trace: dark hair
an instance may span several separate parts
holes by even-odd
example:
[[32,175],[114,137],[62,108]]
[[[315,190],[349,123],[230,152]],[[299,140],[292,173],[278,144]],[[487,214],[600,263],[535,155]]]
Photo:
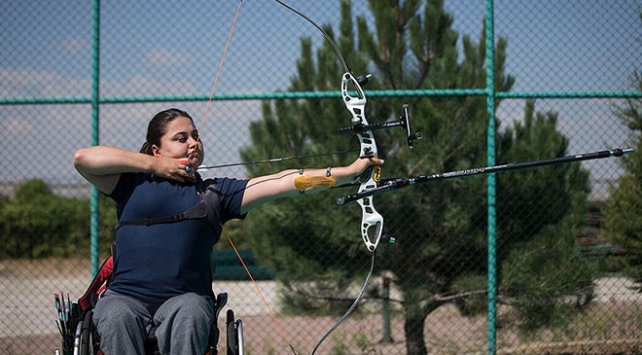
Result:
[[172,108],[160,112],[155,115],[149,123],[148,126],[145,143],[141,146],[140,153],[153,155],[152,148],[153,145],[160,146],[161,137],[167,133],[167,127],[176,117],[185,117],[193,121],[192,117],[186,112],[182,110],[174,108]]

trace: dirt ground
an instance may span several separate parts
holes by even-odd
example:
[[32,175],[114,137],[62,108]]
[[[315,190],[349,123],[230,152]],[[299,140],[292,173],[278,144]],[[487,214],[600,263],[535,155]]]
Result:
[[[270,317],[264,315],[243,317],[246,354],[292,354],[287,342],[291,344],[298,354],[310,354],[327,329],[334,325],[336,319],[327,317],[283,317],[278,319],[284,331],[284,336]],[[393,319],[391,326],[392,343],[381,343],[382,336],[380,315],[351,318],[339,327],[323,344],[316,353],[321,354],[406,354],[402,320],[399,316]],[[461,317],[454,308],[445,307],[428,317],[425,336],[430,354],[487,354],[485,317],[469,318]],[[500,330],[498,338],[497,354],[642,354],[642,339],[634,337],[626,339],[590,339],[567,341],[543,341],[539,340],[520,342],[512,331]],[[60,339],[54,334],[0,338],[0,352],[4,354],[53,354],[53,350],[59,345]],[[218,347],[222,352],[225,348],[225,331]],[[225,322],[219,319],[219,326],[222,330]],[[612,324],[612,328],[618,328],[618,324]]]
[[[498,330],[496,346],[497,354],[642,354],[642,295],[631,290],[631,285],[623,278],[605,278],[597,281],[595,298],[567,328],[556,332],[544,331],[529,339],[520,337],[511,321],[510,309],[503,307],[498,308]],[[89,282],[86,263],[80,261],[73,268],[76,272],[60,272],[60,265],[52,263],[46,265],[46,270],[30,268],[20,263],[0,265],[0,354],[52,354],[60,344],[52,302],[53,293],[63,290],[78,298]],[[216,283],[217,288],[226,290],[230,295],[230,307],[242,319],[244,327],[246,355],[291,354],[288,343],[300,354],[310,354],[325,332],[334,325],[339,317],[304,317],[282,316],[276,309],[281,330],[270,317],[251,283],[245,282]],[[383,318],[377,311],[367,316],[356,314],[344,322],[319,348],[318,354],[406,354],[403,317],[400,311],[393,311],[390,327],[391,342],[383,342]],[[427,316],[424,337],[430,354],[487,354],[488,329],[486,316],[464,317],[452,306],[446,305]],[[275,282],[261,282],[260,287],[273,308],[278,302],[278,288]],[[223,330],[225,318],[222,312],[218,327]],[[224,351],[225,331],[218,347]]]

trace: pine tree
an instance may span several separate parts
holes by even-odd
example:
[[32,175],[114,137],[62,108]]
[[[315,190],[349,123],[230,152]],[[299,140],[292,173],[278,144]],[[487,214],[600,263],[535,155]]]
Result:
[[[606,219],[606,227],[609,232],[609,238],[614,244],[624,248],[627,252],[624,256],[625,266],[624,273],[638,282],[642,281],[642,160],[639,153],[636,153],[622,161],[626,172],[619,180],[617,185],[612,189],[605,213]],[[642,99],[627,99],[624,104],[615,107],[615,113],[627,126],[631,132],[631,142],[637,152],[642,148],[642,140],[640,136],[642,129]],[[636,70],[633,75],[633,81],[637,90],[642,90],[642,76]]]

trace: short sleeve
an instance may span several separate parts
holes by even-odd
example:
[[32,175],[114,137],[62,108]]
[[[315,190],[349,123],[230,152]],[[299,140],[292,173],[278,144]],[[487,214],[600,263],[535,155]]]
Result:
[[217,178],[212,181],[212,185],[209,186],[215,189],[219,196],[222,214],[221,216],[222,220],[221,222],[224,223],[232,219],[245,219],[246,214],[241,213],[243,196],[248,182],[250,180],[226,178]]

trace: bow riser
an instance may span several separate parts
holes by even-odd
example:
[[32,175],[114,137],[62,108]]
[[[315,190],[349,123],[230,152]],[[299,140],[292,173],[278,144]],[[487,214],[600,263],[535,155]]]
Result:
[[[360,84],[353,74],[348,72],[343,75],[341,87],[342,96],[347,109],[351,113],[353,126],[368,126],[369,124],[365,115],[365,108],[367,101]],[[373,203],[372,198],[365,198],[358,201],[362,209],[361,235],[366,247],[370,252],[374,252],[377,248],[383,231],[383,218],[375,209]],[[371,130],[359,131],[357,135],[360,143],[361,157],[376,157],[378,153],[376,142]],[[375,167],[367,171],[367,180],[362,181],[358,193],[365,192],[377,188],[377,183],[379,179],[379,168]],[[349,89],[351,88],[358,93],[356,97],[351,95]]]

